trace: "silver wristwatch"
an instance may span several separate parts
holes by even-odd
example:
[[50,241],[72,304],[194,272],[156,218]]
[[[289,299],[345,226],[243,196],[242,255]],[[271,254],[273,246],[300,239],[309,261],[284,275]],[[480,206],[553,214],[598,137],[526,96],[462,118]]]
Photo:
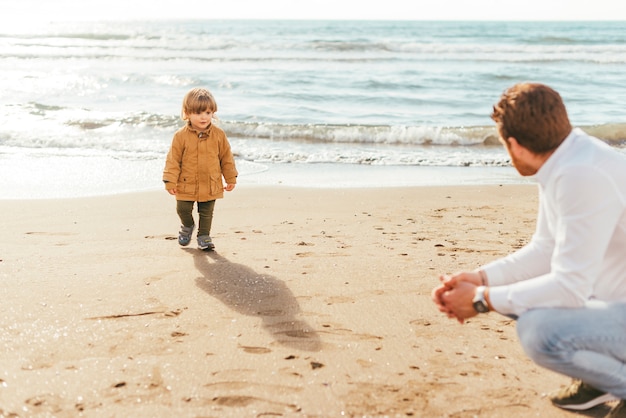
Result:
[[473,299],[473,306],[477,313],[485,313],[489,312],[489,308],[484,296],[485,292],[486,286],[477,286],[475,295]]

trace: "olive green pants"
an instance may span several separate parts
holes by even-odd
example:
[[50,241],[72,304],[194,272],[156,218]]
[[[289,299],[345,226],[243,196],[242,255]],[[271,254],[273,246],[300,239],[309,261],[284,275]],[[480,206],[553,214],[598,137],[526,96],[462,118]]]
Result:
[[[204,202],[197,202],[199,219],[197,236],[210,235],[211,228],[215,204],[215,200]],[[179,217],[183,226],[190,227],[194,225],[193,210],[195,202],[193,201],[184,201],[178,200],[176,208]]]

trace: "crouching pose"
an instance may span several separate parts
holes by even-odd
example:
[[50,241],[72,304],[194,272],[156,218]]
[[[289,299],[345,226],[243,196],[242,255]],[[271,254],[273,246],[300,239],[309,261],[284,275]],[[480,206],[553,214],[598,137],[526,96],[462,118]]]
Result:
[[597,139],[571,127],[564,104],[556,91],[542,84],[521,83],[508,88],[494,107],[492,115],[502,142],[510,155],[513,165],[522,176],[535,176],[539,186],[539,208],[536,230],[529,244],[516,252],[473,271],[440,276],[441,285],[433,290],[432,296],[440,311],[461,322],[478,314],[494,311],[516,319],[519,338],[526,353],[540,366],[573,378],[573,384],[552,397],[553,405],[572,410],[584,410],[608,401],[619,400],[607,417],[626,417],[626,156]]

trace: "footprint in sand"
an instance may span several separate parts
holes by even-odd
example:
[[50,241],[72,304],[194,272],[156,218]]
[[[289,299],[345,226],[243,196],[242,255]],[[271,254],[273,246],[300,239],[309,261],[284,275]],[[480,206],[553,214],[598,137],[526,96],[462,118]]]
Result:
[[31,232],[27,232],[24,234],[29,235],[38,235],[57,236],[68,236],[77,235],[76,233],[62,232],[45,232],[33,231]]
[[[209,389],[213,392],[224,390],[230,391],[239,390],[249,390],[251,389],[257,391],[271,393],[298,393],[302,392],[303,388],[299,386],[292,386],[252,382],[248,381],[231,381],[224,381],[209,383],[202,386]],[[228,369],[221,372],[224,373],[228,373]]]
[[175,236],[169,235],[150,235],[143,237],[146,239],[160,239],[171,240],[175,240],[179,239]]
[[331,305],[337,303],[353,303],[355,302],[354,298],[350,297],[342,296],[334,296],[326,299],[326,304]]
[[50,413],[55,414],[59,413],[64,409],[63,400],[59,395],[51,394],[41,394],[28,399],[24,403],[29,406],[31,410],[31,413],[39,414]]
[[[292,413],[300,410],[297,405],[291,403],[276,401],[269,398],[275,397],[276,393],[296,393],[301,391],[301,388],[281,385],[268,385],[264,383],[253,383],[241,381],[224,381],[204,385],[204,388],[208,390],[208,396],[189,397],[185,399],[186,402],[201,405],[216,405],[235,408],[240,407],[247,407],[254,404],[257,410],[267,409],[267,411],[256,414],[257,417],[264,416],[282,416],[286,410]],[[251,391],[267,394],[267,397],[238,394],[232,394],[233,391]],[[228,392],[228,394],[216,395],[214,394],[221,391]]]
[[244,352],[254,354],[266,354],[271,352],[273,350],[264,347],[246,346],[239,345],[239,349],[240,347]]
[[286,315],[286,311],[279,309],[269,309],[267,310],[260,311],[259,310],[258,315],[263,316],[271,316],[269,317],[278,316],[282,316]]

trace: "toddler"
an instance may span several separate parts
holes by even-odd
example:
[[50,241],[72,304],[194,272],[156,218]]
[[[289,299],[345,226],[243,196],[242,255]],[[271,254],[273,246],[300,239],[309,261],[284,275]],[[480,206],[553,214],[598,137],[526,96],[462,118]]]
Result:
[[223,130],[216,126],[212,122],[217,106],[215,99],[208,90],[201,88],[194,88],[187,93],[183,100],[181,116],[187,123],[175,133],[167,157],[163,177],[166,190],[177,199],[176,209],[182,225],[177,239],[181,246],[189,246],[195,226],[193,210],[196,201],[199,220],[197,236],[198,248],[204,250],[211,250],[215,248],[210,236],[215,200],[223,197],[224,191],[232,191],[235,187],[238,173],[235,164],[230,145]]

